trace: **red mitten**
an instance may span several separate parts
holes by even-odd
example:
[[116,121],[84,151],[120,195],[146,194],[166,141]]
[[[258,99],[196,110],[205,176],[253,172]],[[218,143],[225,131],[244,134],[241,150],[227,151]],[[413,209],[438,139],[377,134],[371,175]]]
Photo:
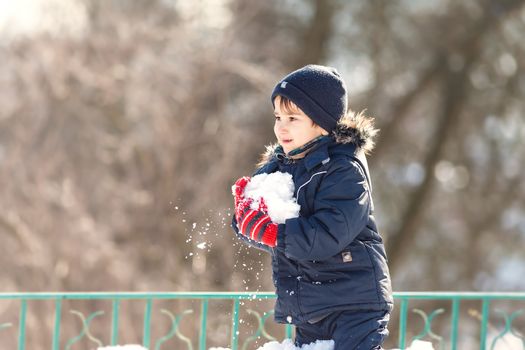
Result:
[[239,221],[239,217],[241,213],[245,211],[246,208],[249,208],[251,201],[248,204],[245,200],[244,192],[247,185],[252,178],[245,176],[238,179],[232,187],[232,194],[234,197],[235,213],[235,217],[238,223]]
[[235,207],[237,207],[240,201],[241,201],[245,198],[244,196],[244,192],[247,185],[250,182],[251,178],[247,176],[246,176],[239,178],[232,187],[232,194],[234,197],[235,203]]
[[245,199],[239,203],[239,211],[236,210],[237,220],[239,231],[244,235],[255,241],[265,244],[271,247],[275,247],[278,229],[278,225],[272,222],[267,213],[267,207],[262,198],[260,198],[259,210],[254,210],[250,208],[252,201],[251,199]]

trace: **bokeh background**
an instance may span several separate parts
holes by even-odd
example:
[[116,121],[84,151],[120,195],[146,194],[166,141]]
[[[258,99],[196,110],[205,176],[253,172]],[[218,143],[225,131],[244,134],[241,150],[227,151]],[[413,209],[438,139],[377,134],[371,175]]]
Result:
[[274,141],[272,108],[269,97],[274,84],[286,73],[308,63],[333,65],[341,72],[349,88],[351,108],[375,117],[380,134],[370,162],[378,224],[385,239],[395,291],[517,291],[525,289],[525,172],[525,1],[513,0],[284,1],[232,0],[0,0],[0,258],[2,291],[206,291],[272,290],[268,256],[236,242],[229,227],[232,204],[230,187],[236,178],[252,173],[265,145]]

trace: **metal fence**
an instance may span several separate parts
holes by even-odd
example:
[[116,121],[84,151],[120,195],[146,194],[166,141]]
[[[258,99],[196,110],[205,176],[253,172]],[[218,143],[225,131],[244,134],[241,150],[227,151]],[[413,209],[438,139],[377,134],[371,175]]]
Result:
[[[232,350],[239,350],[239,328],[242,321],[239,317],[243,301],[262,301],[276,298],[274,292],[175,292],[127,293],[99,292],[97,293],[0,293],[0,300],[19,303],[18,322],[8,322],[0,313],[0,331],[10,328],[17,328],[17,350],[26,350],[26,317],[30,309],[27,302],[46,301],[54,303],[54,312],[52,338],[50,346],[52,350],[75,349],[75,343],[82,339],[87,339],[98,346],[109,345],[117,345],[119,341],[119,312],[121,303],[125,300],[132,300],[143,304],[144,310],[142,317],[142,345],[149,349],[160,350],[166,342],[175,337],[184,343],[189,350],[193,350],[194,343],[198,344],[198,350],[207,350],[207,332],[209,324],[209,303],[219,300],[232,302],[230,327],[231,332],[230,345]],[[466,309],[473,314],[471,318],[477,320],[479,345],[479,350],[494,349],[505,336],[510,335],[522,342],[522,348],[525,349],[525,338],[514,323],[525,309],[507,311],[493,307],[494,303],[503,302],[524,306],[525,293],[469,293],[435,292],[396,292],[394,296],[396,303],[395,312],[398,335],[398,347],[404,349],[411,340],[418,339],[433,340],[438,349],[459,349],[458,340],[460,336],[460,313]],[[103,300],[111,305],[109,344],[104,344],[90,332],[90,326],[95,319],[103,315],[104,311],[93,311],[87,316],[76,310],[68,310],[81,320],[82,328],[79,334],[69,339],[61,339],[61,331],[63,315],[63,303],[67,300]],[[159,310],[169,318],[171,325],[168,333],[152,340],[152,319],[153,303],[164,300],[191,300],[199,304],[198,339],[184,336],[180,330],[181,320],[195,310],[185,310],[177,314],[167,309]],[[241,349],[245,349],[258,338],[273,339],[266,330],[266,320],[272,315],[272,311],[261,313],[255,309],[244,310],[257,319],[257,329],[241,344]],[[500,327],[489,337],[490,319],[499,318]],[[426,312],[421,308],[415,308],[425,301],[432,307],[440,306],[430,312]],[[284,325],[284,334],[285,338],[291,338],[293,330],[292,325]],[[410,326],[409,317],[418,314],[419,322],[417,326]],[[437,334],[434,326],[445,332],[446,336]],[[471,303],[479,303],[479,312],[472,308]]]

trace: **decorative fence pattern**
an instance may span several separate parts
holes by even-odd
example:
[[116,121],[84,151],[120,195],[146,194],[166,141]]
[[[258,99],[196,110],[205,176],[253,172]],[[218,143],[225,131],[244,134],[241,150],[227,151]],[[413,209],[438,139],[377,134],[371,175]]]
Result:
[[[209,303],[214,300],[231,300],[233,305],[231,315],[231,350],[239,350],[240,309],[243,300],[261,301],[275,298],[274,292],[239,292],[235,293],[221,292],[174,292],[170,293],[0,293],[0,300],[19,301],[18,336],[18,350],[26,350],[26,316],[28,312],[28,301],[54,301],[54,322],[51,350],[63,350],[60,346],[61,326],[63,302],[67,300],[102,300],[112,303],[111,319],[110,344],[104,344],[90,333],[90,324],[98,317],[103,315],[104,311],[95,311],[86,317],[83,313],[75,310],[68,311],[80,319],[82,326],[81,333],[65,342],[64,350],[74,349],[74,344],[85,337],[98,346],[109,345],[117,345],[119,340],[119,309],[122,300],[136,300],[144,302],[142,345],[148,349],[160,350],[165,342],[174,337],[186,344],[187,349],[193,350],[193,341],[182,334],[179,327],[183,318],[195,311],[187,309],[177,315],[166,309],[160,311],[171,320],[171,329],[167,334],[153,341],[151,334],[153,302],[163,300],[191,300],[200,302],[198,350],[206,350]],[[504,301],[521,303],[525,301],[525,293],[469,293],[427,292],[399,292],[393,294],[396,301],[396,312],[399,316],[398,323],[399,332],[398,347],[404,349],[409,342],[407,323],[410,303],[417,303],[423,301],[431,301],[435,303],[444,303],[450,306],[449,320],[444,321],[448,307],[437,308],[428,314],[421,309],[413,308],[412,313],[420,316],[424,324],[420,333],[412,336],[410,340],[427,338],[435,341],[438,345],[438,349],[458,349],[461,303],[476,302],[481,303],[481,312],[477,315],[479,323],[479,350],[494,349],[502,338],[507,335],[520,339],[525,350],[525,338],[512,323],[525,311],[525,307],[509,313],[495,308],[492,315],[499,315],[503,326],[489,343],[488,337],[489,319],[491,315],[491,304],[497,301]],[[272,311],[261,314],[257,311],[249,309],[245,311],[257,319],[258,327],[254,334],[247,338],[240,349],[244,350],[259,337],[270,340],[276,340],[265,330],[265,322],[272,315]],[[435,333],[432,328],[433,320],[440,318],[441,327],[445,323],[449,333],[448,339]],[[12,323],[5,323],[0,313],[0,331],[16,326]],[[292,325],[285,325],[285,338],[291,338],[293,329]]]

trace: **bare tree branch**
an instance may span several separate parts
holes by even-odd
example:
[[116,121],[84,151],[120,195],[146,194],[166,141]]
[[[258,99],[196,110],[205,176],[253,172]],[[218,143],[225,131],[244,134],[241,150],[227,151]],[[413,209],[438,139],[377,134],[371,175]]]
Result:
[[[473,29],[463,44],[460,53],[464,60],[462,68],[457,72],[449,70],[442,82],[442,91],[443,101],[437,129],[433,136],[432,144],[424,162],[425,177],[422,183],[412,196],[401,220],[401,227],[388,237],[387,246],[390,261],[389,266],[395,272],[400,265],[402,260],[406,255],[414,240],[421,225],[427,202],[430,198],[434,182],[433,171],[437,162],[441,159],[444,147],[449,136],[454,128],[455,120],[459,118],[462,109],[467,99],[468,93],[466,86],[470,68],[476,60],[482,47],[482,40],[486,33],[495,27],[502,20],[503,16],[496,18],[489,7],[483,17]],[[511,5],[507,10],[516,8]],[[512,5],[516,5],[522,2],[516,2]]]

